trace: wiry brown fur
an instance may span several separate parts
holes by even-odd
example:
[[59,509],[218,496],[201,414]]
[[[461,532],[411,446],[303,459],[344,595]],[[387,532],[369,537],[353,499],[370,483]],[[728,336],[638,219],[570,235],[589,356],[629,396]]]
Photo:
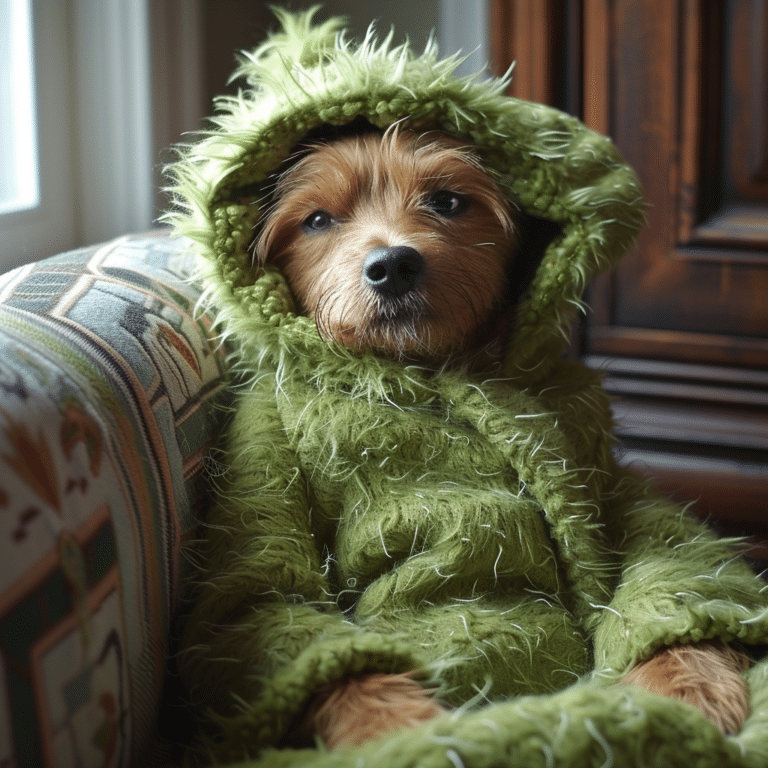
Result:
[[382,734],[417,725],[433,718],[445,710],[422,685],[412,679],[412,674],[376,674],[353,676],[338,683],[326,686],[315,696],[301,724],[301,735],[305,737],[316,733],[328,748],[360,745],[378,737]]
[[644,688],[696,706],[701,712],[725,733],[739,733],[749,710],[749,696],[747,686],[740,674],[749,666],[749,658],[723,643],[701,643],[694,645],[675,646],[663,649],[646,661],[637,665],[625,676],[623,682]]
[[[443,361],[451,356],[465,362],[495,337],[494,323],[503,312],[506,274],[516,243],[513,212],[472,151],[455,140],[439,134],[418,135],[394,128],[383,134],[366,134],[315,147],[278,180],[275,203],[265,220],[256,248],[257,261],[276,263],[285,274],[303,313],[314,317],[320,332],[344,345],[396,357]],[[293,736],[302,739],[317,734],[330,748],[360,744],[394,729],[415,725],[444,711],[441,705],[410,675],[367,674],[349,678],[319,690]],[[623,681],[693,704],[726,733],[738,732],[748,712],[747,689],[739,673],[747,666],[746,658],[724,644],[705,643],[664,649],[626,675]],[[363,262],[374,247],[407,245],[421,253],[426,266],[414,291],[395,299],[383,299],[362,280]],[[454,218],[442,218],[425,205],[425,197],[439,190],[458,192],[471,202],[465,213]],[[321,232],[308,231],[305,222],[316,211],[328,212],[334,224]]]
[[[506,272],[514,250],[515,234],[510,206],[469,148],[441,134],[419,135],[395,128],[383,134],[366,134],[315,147],[277,182],[276,204],[266,220],[256,247],[258,261],[276,263],[286,276],[304,313],[314,317],[321,332],[349,347],[363,348],[394,356],[435,359],[487,343],[486,326],[501,307],[506,286]],[[411,246],[422,255],[427,267],[416,290],[394,301],[383,300],[360,279],[365,255],[378,246]],[[425,206],[425,197],[442,189],[464,194],[471,202],[468,211],[457,218],[444,219]],[[317,209],[329,212],[335,225],[326,232],[307,232],[302,224]]]

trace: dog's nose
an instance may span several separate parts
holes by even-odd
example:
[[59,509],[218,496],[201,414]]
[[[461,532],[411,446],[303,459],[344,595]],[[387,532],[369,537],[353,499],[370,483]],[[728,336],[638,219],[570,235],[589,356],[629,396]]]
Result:
[[363,269],[364,278],[368,285],[379,293],[389,297],[399,297],[413,290],[423,270],[423,259],[419,252],[408,246],[376,247],[367,256],[364,262]]

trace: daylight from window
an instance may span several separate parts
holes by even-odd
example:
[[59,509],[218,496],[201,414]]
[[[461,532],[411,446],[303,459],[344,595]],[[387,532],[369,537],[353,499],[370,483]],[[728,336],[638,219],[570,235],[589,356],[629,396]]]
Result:
[[35,114],[31,4],[32,0],[0,0],[0,215],[37,207],[39,200],[39,194]]

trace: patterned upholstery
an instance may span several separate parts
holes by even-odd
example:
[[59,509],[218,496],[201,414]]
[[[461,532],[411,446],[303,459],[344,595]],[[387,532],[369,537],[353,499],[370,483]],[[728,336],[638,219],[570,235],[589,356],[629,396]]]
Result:
[[205,498],[202,471],[206,453],[221,427],[225,357],[212,335],[209,318],[193,313],[199,290],[189,279],[190,261],[185,242],[153,232],[75,251],[0,276],[0,766],[124,766],[142,752],[154,731],[166,668],[169,628],[186,570],[181,545],[194,529],[196,515]]

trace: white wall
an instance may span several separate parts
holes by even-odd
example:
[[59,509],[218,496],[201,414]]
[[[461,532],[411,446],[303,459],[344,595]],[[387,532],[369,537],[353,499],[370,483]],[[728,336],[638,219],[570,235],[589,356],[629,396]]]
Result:
[[[433,29],[437,34],[441,55],[447,56],[459,51],[469,58],[460,70],[464,75],[482,70],[488,60],[487,35],[487,0],[389,0],[385,3],[380,0],[325,0],[322,13],[347,16],[350,28],[356,37],[362,37],[371,21],[375,21],[380,34],[385,36],[393,26],[395,31],[395,40],[399,42],[407,35],[416,50],[422,49]],[[305,7],[313,4],[309,2],[292,6]]]
[[326,0],[323,4],[323,13],[329,15],[343,15],[349,19],[349,27],[356,37],[361,37],[365,32],[370,22],[375,21],[381,37],[385,35],[394,27],[396,40],[401,41],[406,34],[417,50],[422,48],[432,30],[438,28],[440,0],[388,0],[384,3],[380,0]]

